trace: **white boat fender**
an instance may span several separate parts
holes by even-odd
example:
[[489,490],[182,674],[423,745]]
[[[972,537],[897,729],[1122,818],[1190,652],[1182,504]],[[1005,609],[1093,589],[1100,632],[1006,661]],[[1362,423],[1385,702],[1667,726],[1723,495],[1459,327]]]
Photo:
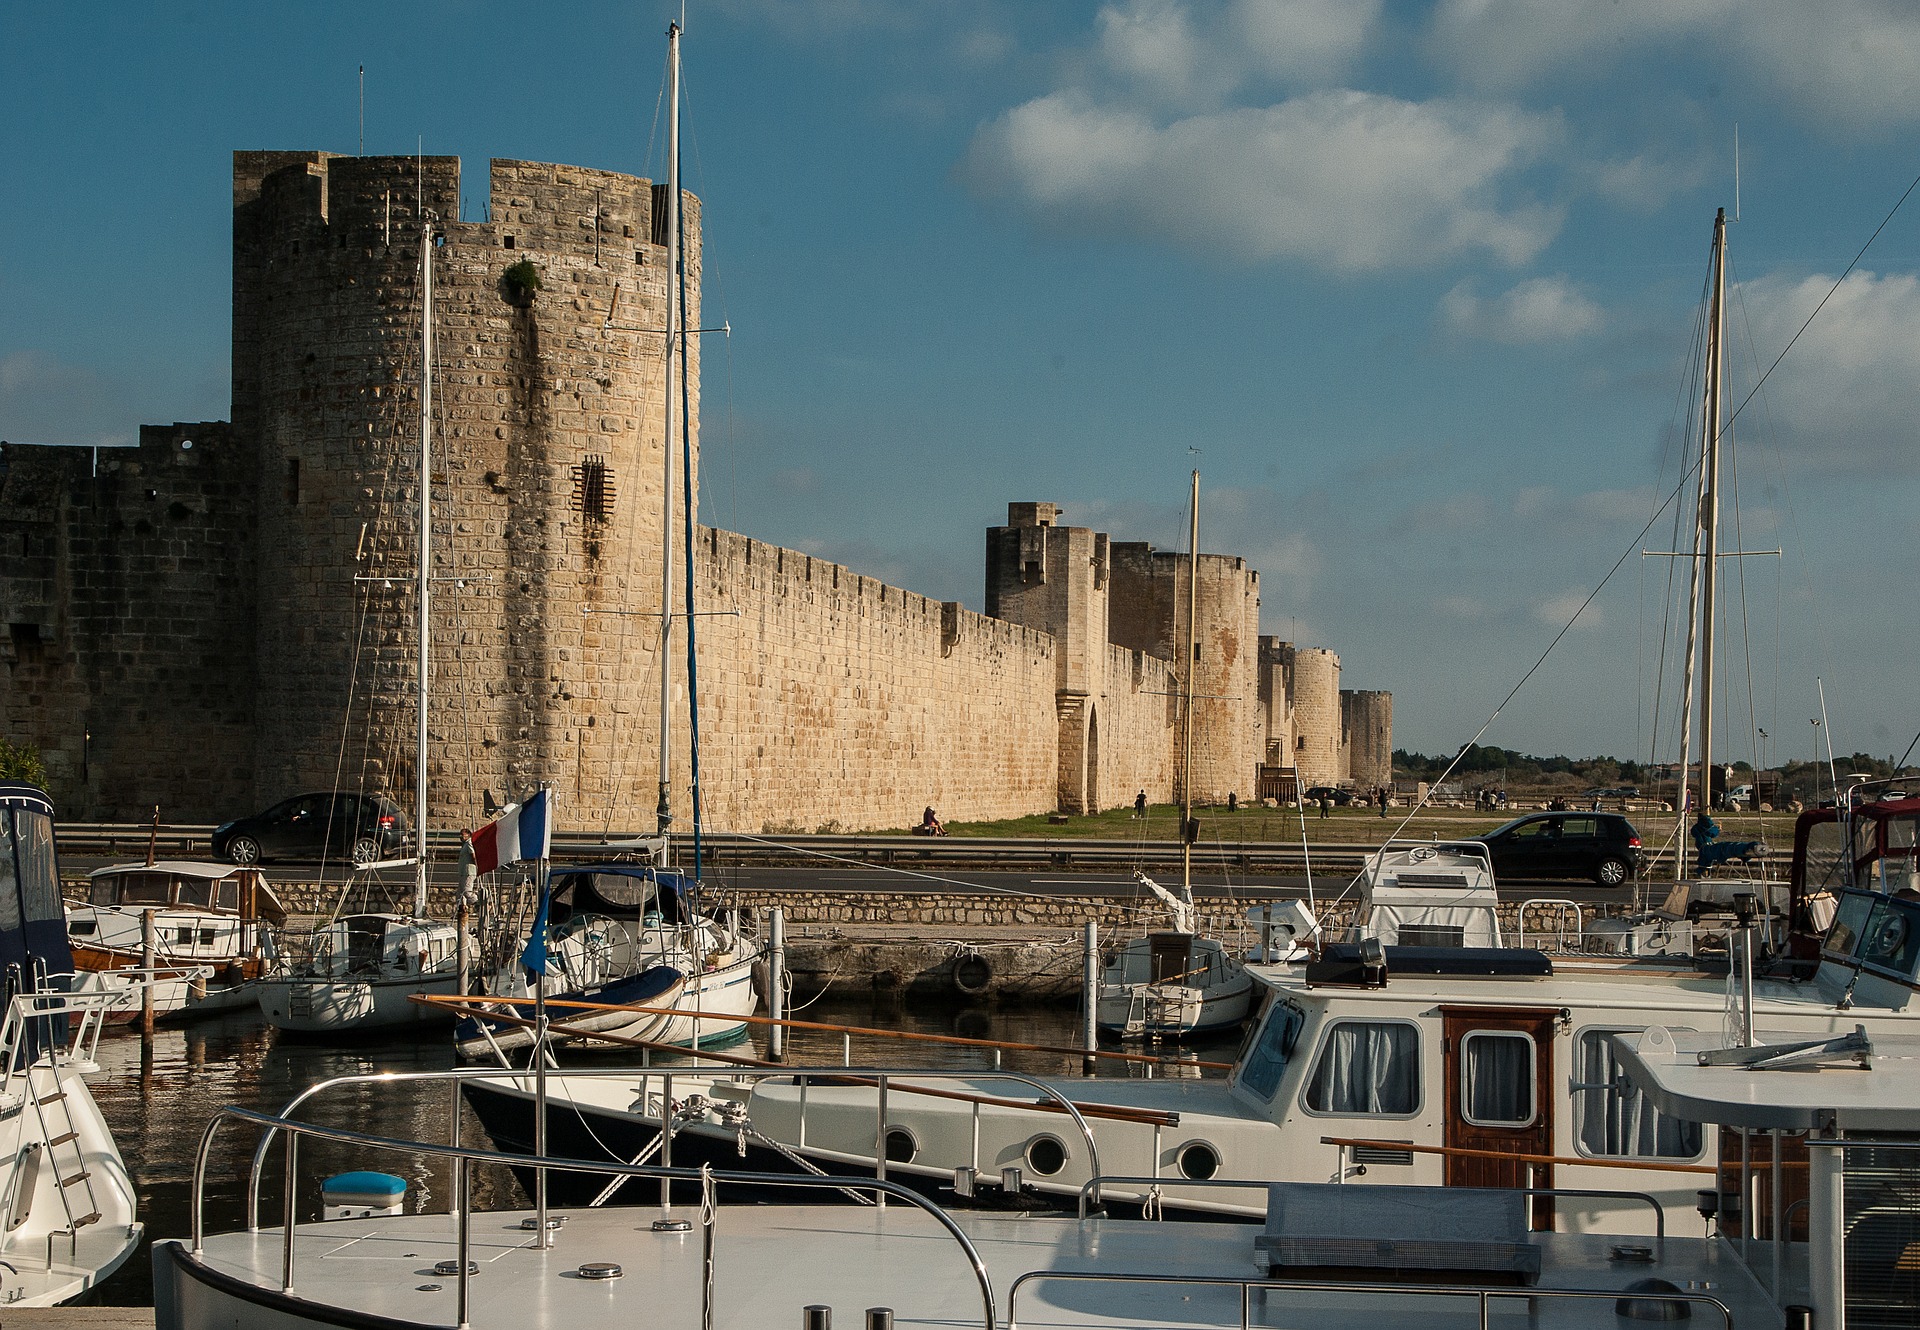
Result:
[[323,1218],[330,1220],[382,1216],[397,1216],[403,1213],[407,1182],[399,1176],[377,1171],[355,1171],[332,1176],[322,1183]]

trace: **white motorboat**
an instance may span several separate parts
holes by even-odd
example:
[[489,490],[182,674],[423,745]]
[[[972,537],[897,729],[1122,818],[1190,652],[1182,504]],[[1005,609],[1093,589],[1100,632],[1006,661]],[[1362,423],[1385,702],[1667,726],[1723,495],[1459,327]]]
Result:
[[98,1068],[91,1058],[107,1011],[123,992],[138,992],[134,981],[78,993],[64,928],[54,838],[53,805],[42,791],[23,784],[0,781],[0,958],[10,975],[0,1033],[0,1283],[0,1308],[48,1306],[75,1298],[105,1279],[131,1255],[141,1238],[134,1189],[108,1127],[82,1076]]
[[[255,1004],[252,985],[271,963],[272,928],[285,924],[285,911],[258,868],[200,861],[164,860],[111,866],[90,872],[87,900],[66,905],[67,930],[75,967],[82,972],[138,971],[148,968],[145,953],[147,919],[151,917],[154,948],[152,1005],[156,1014],[207,1014]],[[130,999],[116,1006],[110,1018],[130,1019],[140,1014],[140,1001]]]
[[[865,1311],[867,1325],[1042,1326],[1062,1330],[1246,1330],[1247,1326],[1371,1330],[1382,1325],[1596,1327],[1679,1321],[1733,1328],[1883,1330],[1920,1323],[1920,1285],[1912,1259],[1920,1219],[1920,1039],[1855,1032],[1811,1039],[1753,1024],[1761,1009],[1742,1004],[1739,1035],[1655,1028],[1603,1036],[1619,1098],[1643,1105],[1684,1139],[1719,1141],[1717,1159],[1676,1207],[1626,1174],[1592,1190],[1569,1182],[1466,1188],[1376,1183],[1360,1173],[1307,1181],[1214,1175],[1211,1188],[1248,1196],[1261,1226],[1118,1216],[1100,1204],[1131,1179],[1105,1150],[1072,1212],[1041,1216],[949,1210],[886,1177],[798,1176],[623,1162],[604,1171],[661,1200],[657,1209],[551,1209],[536,1178],[534,1207],[475,1211],[467,1172],[500,1156],[450,1141],[396,1142],[312,1124],[290,1106],[276,1118],[230,1109],[205,1135],[194,1187],[205,1189],[209,1151],[219,1129],[262,1131],[251,1185],[253,1223],[232,1233],[193,1232],[154,1247],[158,1330],[362,1325],[584,1330],[640,1323],[669,1330],[734,1330],[795,1324],[817,1330]],[[396,1159],[429,1153],[453,1160],[454,1180],[444,1211],[296,1223],[304,1190],[292,1172],[277,1227],[258,1218],[262,1163],[277,1142],[294,1159],[296,1136]],[[1566,1224],[1564,1203],[1590,1201],[1596,1189],[1651,1216],[1646,1240],[1624,1241]],[[862,1206],[816,1203],[843,1191],[886,1202]],[[1698,1212],[1713,1231],[1683,1236],[1681,1218]],[[547,1177],[579,1165],[564,1154],[546,1155]],[[690,1204],[670,1204],[674,1184],[691,1190]],[[373,1077],[333,1087],[352,1095]],[[730,1204],[774,1193],[779,1203]],[[1092,1154],[1095,1137],[1070,1130]]]

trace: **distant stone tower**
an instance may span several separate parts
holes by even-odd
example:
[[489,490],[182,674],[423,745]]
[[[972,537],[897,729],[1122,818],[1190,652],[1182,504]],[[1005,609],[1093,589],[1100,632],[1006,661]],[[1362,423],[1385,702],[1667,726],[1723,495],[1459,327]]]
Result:
[[1325,648],[1297,647],[1293,649],[1293,762],[1301,789],[1340,783],[1346,775],[1342,759],[1339,656]]
[[1010,502],[1007,526],[988,530],[985,612],[990,616],[1051,633],[1056,639],[1056,702],[1060,727],[1058,762],[1059,808],[1073,812],[1093,812],[1128,796],[1102,788],[1099,697],[1105,691],[1108,632],[1108,536],[1087,529],[1057,525],[1061,509],[1051,502]]
[[[1200,554],[1196,601],[1197,653],[1193,668],[1194,722],[1192,797],[1198,803],[1225,802],[1230,792],[1244,799],[1253,797],[1266,742],[1258,685],[1259,574],[1240,557]],[[1186,554],[1158,551],[1143,543],[1115,542],[1111,549],[1112,583],[1111,634],[1116,645],[1143,651],[1174,663],[1175,690],[1185,693],[1189,559]],[[1185,748],[1175,719],[1176,762]],[[1186,772],[1176,772],[1176,784],[1186,781]]]
[[[402,792],[413,784],[414,568],[419,419],[422,209],[437,217],[433,625],[430,788],[435,819],[475,817],[485,791],[512,797],[563,773],[597,805],[620,808],[622,826],[644,824],[656,778],[657,706],[646,704],[647,679],[657,680],[657,636],[640,616],[657,613],[663,440],[663,340],[668,283],[663,190],[642,179],[574,167],[494,160],[486,222],[462,221],[459,160],[246,151],[234,155],[233,431],[259,450],[259,706],[254,763],[263,795],[337,784]],[[687,197],[689,323],[698,327],[699,235],[697,203]],[[531,261],[541,289],[524,300],[502,282],[506,268]],[[690,397],[698,420],[698,338],[694,339]]]
[[1392,695],[1388,691],[1342,690],[1340,700],[1349,779],[1359,788],[1368,789],[1390,786],[1392,782]]

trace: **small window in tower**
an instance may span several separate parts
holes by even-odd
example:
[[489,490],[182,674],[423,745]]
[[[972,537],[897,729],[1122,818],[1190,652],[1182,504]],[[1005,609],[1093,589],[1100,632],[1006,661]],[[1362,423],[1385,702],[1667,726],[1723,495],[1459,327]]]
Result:
[[574,482],[572,506],[590,525],[607,523],[611,518],[615,495],[613,477],[602,456],[588,455],[572,469]]
[[301,467],[300,458],[288,458],[287,467],[286,494],[289,507],[298,506],[300,499],[300,475]]
[[516,241],[514,235],[506,235],[503,239],[504,248],[513,250],[516,246]]

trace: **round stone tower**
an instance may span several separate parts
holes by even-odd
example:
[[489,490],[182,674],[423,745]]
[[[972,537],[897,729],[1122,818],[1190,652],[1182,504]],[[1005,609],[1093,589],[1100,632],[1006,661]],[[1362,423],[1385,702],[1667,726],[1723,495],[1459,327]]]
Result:
[[1301,647],[1295,649],[1293,676],[1294,753],[1293,762],[1301,789],[1337,783],[1344,777],[1341,760],[1342,721],[1340,699],[1340,660],[1330,649]]
[[1348,751],[1348,772],[1352,781],[1363,790],[1384,787],[1392,784],[1392,693],[1383,691],[1363,690],[1346,690],[1341,693],[1343,721]]
[[[429,792],[436,825],[474,824],[484,803],[554,785],[567,823],[647,827],[655,800],[660,555],[663,514],[682,532],[678,492],[663,506],[663,354],[668,288],[664,190],[643,179],[567,166],[494,160],[485,221],[462,220],[459,160],[336,156],[322,153],[235,154],[233,429],[259,450],[259,699],[255,767],[263,800],[306,788],[381,789],[405,803],[414,778],[415,568],[419,483],[423,215],[433,218],[435,325]],[[698,328],[699,234],[697,203],[687,195],[689,324]],[[690,415],[698,422],[698,337],[690,347]]]

